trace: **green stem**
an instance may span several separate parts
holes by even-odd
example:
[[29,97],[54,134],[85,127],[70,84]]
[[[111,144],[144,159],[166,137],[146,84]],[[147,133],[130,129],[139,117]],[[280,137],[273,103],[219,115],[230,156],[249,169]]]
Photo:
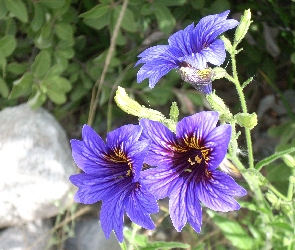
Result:
[[121,249],[123,250],[127,250],[127,247],[125,241],[121,242],[123,243],[119,243]]
[[[235,85],[237,90],[241,105],[242,111],[243,113],[247,113],[247,107],[245,97],[243,91],[243,90],[239,81],[236,68],[236,62],[235,55],[234,51],[236,51],[236,46],[233,46],[233,50],[231,54],[232,68],[233,76],[231,79],[231,80]],[[250,168],[254,168],[254,162],[252,146],[252,142],[251,138],[250,129],[246,128],[245,129],[245,133],[247,146],[248,152],[248,160],[249,166]]]

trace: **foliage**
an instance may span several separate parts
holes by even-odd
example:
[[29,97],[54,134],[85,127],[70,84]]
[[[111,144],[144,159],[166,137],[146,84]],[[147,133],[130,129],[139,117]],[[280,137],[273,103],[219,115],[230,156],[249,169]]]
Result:
[[[243,49],[237,56],[237,64],[243,80],[254,76],[254,87],[250,87],[249,95],[259,88],[263,90],[267,87],[281,96],[283,90],[294,88],[295,54],[294,39],[295,29],[293,22],[295,15],[295,5],[290,1],[282,6],[279,1],[264,0],[250,1],[217,0],[213,1],[195,0],[130,0],[117,34],[115,45],[111,52],[110,45],[117,21],[123,8],[123,1],[105,0],[96,1],[86,0],[12,0],[0,0],[0,17],[1,21],[0,34],[0,81],[1,109],[26,101],[34,108],[45,106],[50,109],[61,119],[69,114],[75,114],[77,123],[82,124],[87,122],[90,102],[97,95],[98,110],[94,113],[94,125],[104,131],[112,126],[121,123],[124,115],[120,109],[112,106],[114,91],[118,85],[128,89],[129,95],[150,107],[158,107],[168,114],[171,101],[177,99],[182,115],[192,114],[197,110],[202,110],[207,104],[198,92],[190,88],[189,84],[183,83],[175,72],[171,72],[161,80],[154,90],[147,88],[147,81],[137,85],[136,80],[137,68],[133,68],[139,53],[145,48],[158,44],[166,44],[168,36],[174,31],[200,19],[207,14],[217,13],[230,8],[232,13],[240,13],[251,7],[252,21],[247,37],[239,44]],[[245,214],[241,220],[235,222],[226,220],[218,215],[210,214],[220,231],[235,248],[247,249],[246,240],[253,249],[260,249],[265,241],[265,230],[274,231],[273,249],[294,246],[294,229],[290,225],[294,224],[294,206],[289,198],[291,192],[285,182],[294,183],[294,179],[288,177],[294,173],[294,119],[290,122],[269,131],[282,139],[275,154],[256,164],[256,170],[267,169],[266,182],[261,183],[267,190],[268,210],[258,211],[257,205],[247,202],[243,203]],[[271,213],[275,213],[267,228],[261,228],[261,218],[256,215],[260,213]],[[290,117],[294,116],[288,103],[284,102]],[[275,28],[275,33],[269,33],[269,27]],[[277,193],[273,187],[285,194]],[[230,37],[234,34],[229,32],[226,36]]]

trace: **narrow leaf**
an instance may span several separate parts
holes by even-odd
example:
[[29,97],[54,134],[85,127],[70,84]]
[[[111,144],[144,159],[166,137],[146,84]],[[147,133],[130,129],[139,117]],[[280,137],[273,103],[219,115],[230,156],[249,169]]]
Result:
[[293,147],[283,151],[277,152],[274,154],[258,162],[255,167],[258,171],[260,171],[262,167],[263,167],[284,156],[285,154],[289,154],[295,151],[295,147]]

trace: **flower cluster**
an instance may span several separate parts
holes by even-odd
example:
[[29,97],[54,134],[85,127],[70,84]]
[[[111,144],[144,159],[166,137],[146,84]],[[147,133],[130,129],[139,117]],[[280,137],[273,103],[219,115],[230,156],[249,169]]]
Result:
[[188,82],[205,94],[209,94],[212,90],[212,84],[211,82],[213,74],[210,68],[208,68],[208,63],[215,65],[220,65],[224,62],[226,54],[224,44],[222,40],[216,38],[222,33],[237,26],[239,22],[233,19],[226,19],[230,11],[226,11],[219,14],[207,16],[201,19],[199,23],[194,27],[194,23],[179,31],[170,36],[168,40],[169,45],[158,45],[147,49],[137,56],[141,59],[134,65],[144,64],[138,72],[137,77],[138,84],[144,80],[144,79],[149,78],[149,87],[153,88],[160,78],[167,74],[171,69],[177,69],[181,76],[182,80]]
[[[139,125],[129,125],[123,126],[109,133],[105,142],[89,126],[85,125],[82,130],[82,141],[76,140],[71,141],[73,159],[83,172],[70,177],[71,182],[79,188],[74,199],[80,203],[91,204],[101,200],[102,204],[100,218],[102,228],[107,238],[113,230],[119,241],[123,241],[124,212],[135,223],[147,229],[154,229],[154,224],[150,215],[159,211],[157,200],[169,197],[169,211],[172,222],[177,231],[181,231],[187,222],[194,228],[196,232],[200,232],[202,223],[202,210],[201,203],[212,210],[226,212],[236,210],[241,207],[233,197],[246,195],[246,190],[237,184],[233,178],[217,169],[225,158],[231,135],[231,126],[226,124],[217,126],[219,115],[214,111],[206,111],[184,118],[176,124],[176,133],[172,132],[160,122],[145,119],[141,119]],[[139,82],[149,77],[150,88],[154,87],[161,77],[166,74],[172,69],[177,69],[183,80],[187,81],[206,94],[210,93],[213,74],[207,63],[219,65],[225,60],[224,44],[220,39],[216,39],[221,33],[236,26],[238,22],[227,18],[229,10],[220,14],[208,16],[202,19],[195,28],[193,23],[185,29],[177,32],[169,38],[169,45],[156,46],[146,50],[139,55],[140,59],[136,65],[144,63],[137,75]],[[145,163],[152,167],[145,171],[143,167]]]
[[[176,230],[180,231],[188,221],[198,233],[201,229],[202,217],[200,201],[212,210],[225,212],[240,209],[239,205],[233,197],[246,195],[246,191],[241,187],[229,176],[222,172],[216,170],[224,158],[226,153],[231,134],[231,125],[223,125],[216,127],[218,119],[218,112],[209,111],[199,113],[181,120],[177,125],[176,133],[171,132],[161,123],[145,119],[140,120],[140,125],[126,125],[108,133],[106,143],[88,126],[83,126],[83,141],[75,140],[71,141],[73,157],[76,163],[84,172],[70,177],[71,182],[79,188],[75,196],[77,202],[89,204],[102,200],[102,206],[100,218],[102,227],[107,238],[113,229],[119,241],[123,242],[123,219],[125,210],[131,220],[147,229],[153,229],[154,225],[149,214],[158,212],[158,206],[156,200],[166,197],[170,197],[169,207],[171,219]],[[155,167],[142,172],[144,162]]]

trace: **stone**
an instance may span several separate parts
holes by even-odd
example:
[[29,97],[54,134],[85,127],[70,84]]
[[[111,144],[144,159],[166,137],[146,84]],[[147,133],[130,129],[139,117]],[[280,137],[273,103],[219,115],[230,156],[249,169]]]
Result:
[[48,218],[56,215],[65,207],[68,201],[69,190],[73,186],[68,179],[70,175],[75,173],[77,168],[71,156],[71,151],[67,137],[63,129],[56,120],[49,112],[42,108],[33,111],[26,103],[15,107],[6,108],[0,112],[0,172],[0,228],[24,223],[42,218]]
[[34,250],[47,249],[46,247],[48,244],[50,237],[50,228],[52,227],[52,223],[48,220],[36,220],[38,221],[28,223],[24,225],[16,226],[0,231],[0,249],[3,250],[29,250],[27,249]]
[[64,250],[116,250],[120,249],[119,244],[113,232],[111,234],[110,238],[106,239],[101,227],[97,218],[86,218],[88,219],[83,219],[76,222],[75,233],[75,238],[70,238],[66,241],[64,246]]

